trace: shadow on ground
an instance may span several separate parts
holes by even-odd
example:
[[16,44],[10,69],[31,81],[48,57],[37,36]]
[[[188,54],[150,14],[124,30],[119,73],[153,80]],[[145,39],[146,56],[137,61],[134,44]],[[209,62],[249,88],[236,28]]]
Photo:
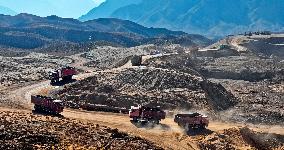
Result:
[[54,83],[50,83],[50,85],[55,86],[62,86],[66,84],[72,83],[78,81],[75,79],[71,79],[73,80],[64,81],[66,80],[61,80],[58,82]]
[[170,128],[171,127],[165,124],[157,124],[145,122],[136,122],[131,120],[130,122],[135,126],[138,128],[143,128],[147,129],[160,128],[162,130],[169,130]]
[[53,117],[64,118],[64,116],[60,114],[51,113],[45,112],[41,112],[33,110],[32,109],[32,113],[35,115],[38,115],[49,116]]
[[188,129],[186,133],[187,133],[187,135],[191,136],[204,135],[208,135],[213,133],[213,131],[208,129],[199,129],[192,128]]

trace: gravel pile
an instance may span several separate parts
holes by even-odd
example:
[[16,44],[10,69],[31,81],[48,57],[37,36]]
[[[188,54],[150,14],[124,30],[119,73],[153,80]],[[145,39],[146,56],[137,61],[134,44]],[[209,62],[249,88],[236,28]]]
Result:
[[245,149],[249,149],[270,150],[274,150],[283,149],[284,147],[284,136],[275,134],[261,133],[255,132],[249,129],[244,127],[245,128],[234,128],[226,129],[222,131],[215,132],[207,136],[203,136],[199,137],[198,142],[197,142],[201,150],[222,150],[226,149],[230,150]]
[[[256,54],[250,53],[252,54],[247,53],[242,56],[235,56],[212,58],[214,57],[199,57],[195,58],[188,54],[172,55],[149,59],[146,63],[148,66],[174,70],[181,72],[193,74],[200,76],[205,79],[207,78],[214,83],[221,84],[225,87],[225,89],[234,95],[238,104],[233,108],[223,112],[221,115],[223,119],[228,120],[242,122],[247,122],[256,124],[260,123],[267,124],[283,124],[284,120],[284,100],[284,92],[283,88],[284,80],[284,63],[278,59],[259,56]],[[219,105],[224,104],[221,101]]]
[[126,135],[128,134],[120,132],[116,129],[112,129],[110,128],[89,123],[83,123],[77,120],[66,119],[54,117],[46,116],[39,116],[30,114],[14,112],[0,112],[0,149],[54,149],[52,148],[61,149],[119,149],[123,150],[128,149],[162,149],[145,140],[137,137]]
[[139,104],[155,106],[160,106],[165,109],[202,109],[210,111],[214,111],[225,110],[231,107],[235,104],[235,98],[220,85],[209,82],[197,76],[172,70],[153,68],[133,68],[131,69],[126,69],[116,72],[103,72],[97,75],[67,86],[62,90],[54,94],[56,96],[60,99],[67,101],[72,101],[76,103],[89,103],[106,105],[116,107],[130,108],[130,106]]
[[84,64],[89,67],[94,67],[100,69],[104,69],[113,68],[117,66],[117,64],[123,61],[124,61],[125,64],[128,60],[123,60],[126,58],[133,55],[143,55],[147,54],[148,49],[151,49],[146,46],[141,46],[129,48],[115,47],[107,46],[109,47],[98,47],[82,55],[86,58],[92,60],[90,63]]
[[277,83],[269,82],[271,81],[252,82],[237,80],[213,80],[213,82],[217,82],[222,84],[227,89],[237,98],[238,102],[235,108],[228,110],[230,111],[225,111],[223,116],[228,119],[236,121],[244,122],[248,122],[257,124],[261,123],[266,124],[278,124],[283,125],[284,119],[284,82]]

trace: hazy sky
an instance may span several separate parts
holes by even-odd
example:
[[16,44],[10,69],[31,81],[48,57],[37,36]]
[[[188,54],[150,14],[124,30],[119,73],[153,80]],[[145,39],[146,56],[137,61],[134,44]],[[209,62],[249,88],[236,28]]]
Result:
[[0,6],[4,6],[9,8],[13,10],[18,13],[28,13],[40,16],[56,15],[61,17],[70,18],[77,18],[86,13],[93,8],[97,6],[105,0],[0,0]]

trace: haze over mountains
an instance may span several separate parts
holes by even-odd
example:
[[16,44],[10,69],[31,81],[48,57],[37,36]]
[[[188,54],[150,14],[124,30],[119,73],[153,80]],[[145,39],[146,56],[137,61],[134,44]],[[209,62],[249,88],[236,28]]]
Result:
[[95,18],[107,18],[111,16],[113,12],[120,8],[122,8],[129,5],[134,4],[138,4],[143,0],[108,0],[104,2],[98,7],[96,7],[89,11],[87,14],[80,17],[80,20],[86,21],[87,20],[91,20]]
[[15,11],[11,9],[0,5],[0,14],[9,15],[16,15],[17,13]]
[[[238,33],[253,30],[253,31],[260,30],[283,31],[284,27],[284,4],[284,0],[217,0],[219,1],[211,0],[136,0],[132,1],[126,0],[106,0],[106,1],[79,19],[83,21],[104,17],[110,17],[130,20],[148,27],[164,27],[173,30],[180,30],[191,33],[205,34],[212,37]],[[111,6],[120,6],[119,8]]]

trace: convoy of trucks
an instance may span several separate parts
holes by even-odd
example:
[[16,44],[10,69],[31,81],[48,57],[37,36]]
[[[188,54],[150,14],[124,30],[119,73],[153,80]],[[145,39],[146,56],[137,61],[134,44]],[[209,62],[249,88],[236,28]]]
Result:
[[[32,96],[31,97],[31,103],[34,104],[34,110],[38,112],[42,112],[52,114],[60,114],[64,109],[64,105],[70,108],[87,110],[88,111],[101,111],[117,113],[124,113],[124,114],[128,113],[130,120],[137,124],[138,122],[145,123],[150,123],[159,124],[161,120],[166,119],[166,112],[159,107],[153,107],[138,105],[137,107],[131,106],[129,110],[125,108],[111,107],[111,106],[95,104],[90,104],[88,103],[79,105],[70,101],[64,102],[60,100],[52,99],[54,98],[38,95]],[[186,129],[190,128],[199,129],[203,129],[209,125],[208,116],[204,116],[198,113],[191,113],[189,114],[179,114],[175,115],[174,121],[180,126]],[[65,67],[49,73],[49,77],[52,83],[56,83],[60,81],[60,79],[64,80],[71,80],[73,75],[77,75],[77,71],[72,67]],[[132,63],[136,65],[141,64],[141,58],[141,56],[133,57]]]

